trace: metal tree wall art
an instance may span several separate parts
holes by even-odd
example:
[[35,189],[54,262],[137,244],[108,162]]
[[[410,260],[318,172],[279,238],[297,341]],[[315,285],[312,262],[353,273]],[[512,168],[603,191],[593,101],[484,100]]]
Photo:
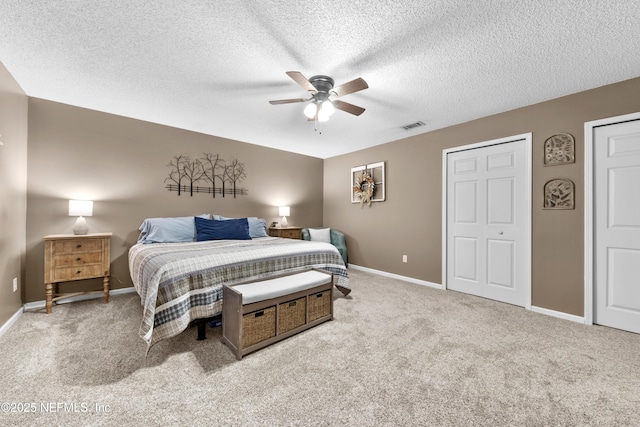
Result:
[[574,209],[574,183],[568,179],[554,179],[547,182],[544,187],[544,209]]
[[545,142],[545,153],[544,162],[545,166],[549,166],[575,163],[575,139],[571,134],[565,133],[561,133],[550,136]]
[[[248,195],[248,190],[237,186],[246,178],[245,165],[236,159],[234,159],[228,163],[217,154],[204,153],[203,157],[192,160],[188,155],[175,155],[167,165],[172,168],[165,180],[166,188],[170,191],[177,191],[179,195],[188,192],[192,197],[194,193],[206,193],[211,194],[214,199],[218,193],[223,196],[232,194],[234,198],[238,195]],[[199,186],[199,182],[211,184],[209,186]]]

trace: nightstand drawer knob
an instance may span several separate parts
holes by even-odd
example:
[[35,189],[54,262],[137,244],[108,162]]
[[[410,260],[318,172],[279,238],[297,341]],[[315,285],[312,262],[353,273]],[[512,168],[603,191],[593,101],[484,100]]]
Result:
[[79,270],[75,273],[78,274],[82,273],[81,272],[81,270]]
[[79,244],[75,247],[77,248],[81,248],[82,246],[83,245]]
[[80,257],[76,258],[76,261],[81,261],[81,259],[83,258]]

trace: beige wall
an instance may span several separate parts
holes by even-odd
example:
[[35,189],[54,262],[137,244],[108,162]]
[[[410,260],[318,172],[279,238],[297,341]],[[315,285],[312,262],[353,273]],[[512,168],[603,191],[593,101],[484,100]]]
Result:
[[[28,98],[1,62],[0,64],[0,140],[5,144],[0,146],[0,326],[4,323],[22,307],[21,294],[23,290],[25,243],[26,194],[27,176],[27,134]],[[18,278],[19,291],[13,292],[13,278]]]
[[[583,218],[584,122],[640,111],[640,78],[626,81],[412,137],[353,153],[325,160],[324,187],[324,225],[340,229],[346,232],[350,263],[441,284],[442,149],[530,132],[533,133],[532,162],[533,166],[532,213],[533,238],[532,245],[532,304],[536,306],[579,316],[583,316]],[[357,204],[350,204],[350,167],[378,161],[386,161],[386,201],[362,208]],[[572,179],[576,187],[576,209],[568,211],[542,210],[542,189],[545,182],[558,176]],[[576,163],[571,165],[543,167],[543,145],[546,138],[558,132],[570,132],[576,139]],[[402,254],[408,255],[408,263],[402,263]]]
[[[75,218],[68,216],[68,200],[72,198],[89,198],[94,200],[94,216],[86,218],[91,232],[112,232],[112,288],[132,287],[128,270],[127,251],[137,238],[139,225],[146,217],[175,216],[215,213],[227,216],[256,216],[266,218],[269,223],[278,219],[277,205],[291,205],[290,225],[318,226],[322,224],[322,184],[323,160],[135,120],[38,99],[29,98],[28,200],[26,250],[27,273],[25,302],[44,300],[43,271],[43,236],[48,234],[71,233]],[[191,197],[166,190],[164,181],[171,169],[166,166],[175,154],[184,154],[199,158],[205,152],[216,153],[229,162],[233,157],[245,164],[247,178],[240,184],[250,192],[237,198],[195,194]],[[67,284],[65,289],[71,290],[79,284]]]

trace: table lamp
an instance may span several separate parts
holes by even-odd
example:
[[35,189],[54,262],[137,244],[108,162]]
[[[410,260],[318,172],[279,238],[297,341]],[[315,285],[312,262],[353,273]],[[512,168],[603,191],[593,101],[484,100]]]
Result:
[[88,226],[84,217],[87,216],[92,216],[93,212],[93,201],[85,200],[69,200],[69,216],[76,216],[78,217],[73,228],[73,233],[76,235],[84,235],[88,234]]
[[282,227],[287,227],[288,225],[287,218],[285,217],[290,216],[290,206],[282,206],[280,207],[279,208],[279,216],[281,216],[282,217],[281,224]]

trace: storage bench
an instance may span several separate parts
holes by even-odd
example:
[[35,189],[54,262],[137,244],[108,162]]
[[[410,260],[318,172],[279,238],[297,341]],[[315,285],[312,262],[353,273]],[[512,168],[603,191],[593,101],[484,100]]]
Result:
[[301,272],[267,278],[260,280],[223,287],[223,305],[222,340],[234,353],[239,360],[247,354],[310,328],[333,318],[333,299],[332,295],[333,273],[318,269],[312,269]]

